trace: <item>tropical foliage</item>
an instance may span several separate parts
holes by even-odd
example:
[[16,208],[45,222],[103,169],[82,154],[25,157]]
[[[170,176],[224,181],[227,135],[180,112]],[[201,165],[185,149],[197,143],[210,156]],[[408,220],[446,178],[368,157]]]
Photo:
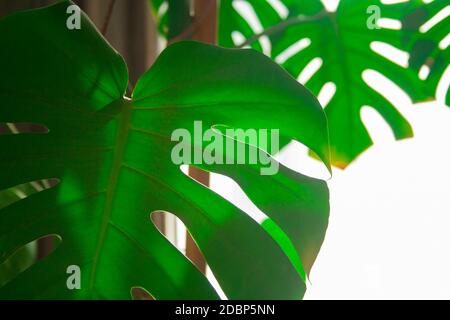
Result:
[[[283,145],[294,139],[308,146],[329,167],[329,148],[326,116],[316,98],[280,67],[263,55],[253,50],[226,49],[194,42],[179,42],[168,47],[138,82],[131,96],[126,98],[127,68],[121,56],[106,42],[86,16],[82,17],[81,30],[67,30],[66,25],[68,1],[62,1],[54,6],[18,13],[1,20],[0,81],[0,122],[11,128],[28,122],[41,127],[40,131],[14,130],[0,134],[0,193],[6,200],[0,204],[0,262],[5,262],[13,254],[34,240],[49,234],[60,240],[56,249],[47,257],[11,279],[0,290],[0,298],[115,299],[129,298],[132,287],[142,287],[157,299],[214,299],[219,297],[205,277],[160,233],[151,220],[151,213],[162,211],[174,213],[183,221],[194,238],[228,298],[275,298],[298,299],[304,295],[306,276],[322,243],[327,225],[329,208],[327,183],[300,174],[282,166],[276,176],[259,175],[259,165],[200,165],[203,169],[229,176],[239,183],[250,197],[269,217],[262,226],[214,192],[185,175],[170,159],[172,146],[171,133],[178,128],[192,129],[193,120],[201,120],[206,128],[221,125],[236,128],[279,128]],[[66,270],[71,265],[79,266],[82,273],[80,290],[68,290]],[[205,147],[192,142],[192,149]]]
[[[221,0],[219,24],[219,44],[226,47],[251,47],[266,54],[282,66],[317,96],[323,91],[331,90],[332,94],[324,106],[329,122],[333,166],[344,168],[373,143],[361,119],[361,110],[365,105],[375,109],[388,123],[397,139],[413,137],[413,129],[408,122],[390,101],[367,81],[370,71],[388,79],[407,93],[414,103],[434,99],[437,85],[449,63],[448,46],[443,41],[448,34],[449,17],[448,12],[449,7],[445,0],[424,1],[418,0],[392,2],[367,0],[341,0],[335,11],[327,11],[320,0],[301,1],[295,0],[264,1],[256,0]],[[441,11],[447,11],[447,17],[425,32],[422,26]],[[405,61],[394,61],[386,53],[391,48],[411,56]],[[174,11],[155,10],[159,15],[161,32],[167,31],[168,12]],[[171,1],[152,1],[156,9],[171,5]],[[421,76],[421,68],[431,68],[429,75]]]

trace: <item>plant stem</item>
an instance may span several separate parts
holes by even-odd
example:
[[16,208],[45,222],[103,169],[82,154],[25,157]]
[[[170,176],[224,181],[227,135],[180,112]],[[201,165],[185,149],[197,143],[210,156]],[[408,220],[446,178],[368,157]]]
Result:
[[111,0],[109,5],[107,13],[105,19],[104,24],[103,24],[101,32],[103,36],[105,36],[108,29],[109,23],[111,19],[112,14],[116,0]]
[[256,34],[249,38],[241,44],[235,47],[242,48],[253,43],[263,36],[267,36],[272,35],[281,31],[290,26],[307,22],[316,21],[320,19],[328,13],[324,10],[315,15],[311,16],[305,16],[303,15],[295,17],[290,18],[268,28],[257,34]]

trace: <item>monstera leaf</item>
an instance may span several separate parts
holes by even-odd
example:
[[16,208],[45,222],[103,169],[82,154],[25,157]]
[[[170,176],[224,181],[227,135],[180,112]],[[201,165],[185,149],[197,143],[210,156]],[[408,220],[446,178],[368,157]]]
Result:
[[[1,48],[0,53],[0,123],[14,126],[29,122],[46,130],[4,133],[0,135],[0,188],[4,195],[24,185],[47,181],[46,187],[35,189],[0,205],[0,263],[35,239],[50,235],[61,239],[54,251],[0,288],[0,298],[127,299],[133,287],[143,287],[157,299],[214,299],[218,297],[205,277],[160,233],[151,220],[151,214],[158,211],[174,213],[185,223],[226,294],[230,298],[301,298],[305,290],[305,280],[322,242],[327,225],[329,208],[327,183],[300,174],[280,165],[275,175],[260,175],[261,164],[199,164],[203,169],[229,176],[240,184],[248,195],[269,218],[261,225],[211,190],[184,174],[170,157],[176,142],[170,138],[175,129],[184,128],[194,136],[193,121],[202,121],[204,128],[223,126],[244,129],[278,129],[282,146],[294,138],[310,148],[329,166],[328,135],[326,117],[317,100],[287,73],[269,59],[253,50],[225,49],[193,42],[176,43],[165,50],[152,67],[138,82],[130,99],[124,95],[127,84],[127,70],[123,59],[109,46],[83,13],[80,29],[66,29],[68,0],[50,7],[16,14],[0,21]],[[68,266],[79,266],[81,273],[81,289],[68,290]],[[193,141],[190,146],[196,150],[205,143]],[[258,145],[260,153],[269,152],[269,148]],[[257,146],[237,141],[250,149]]]
[[[405,33],[405,37],[403,41],[408,48],[408,52],[410,52],[409,65],[413,70],[419,74],[427,91],[427,94],[433,96],[445,70],[449,66],[450,60],[450,50],[448,45],[450,16],[450,6],[446,0],[436,0],[435,1],[419,6],[403,19],[403,29]],[[450,106],[450,91],[447,91],[446,104]],[[432,18],[443,17],[434,25]]]
[[[409,124],[390,101],[366,83],[363,76],[364,70],[373,70],[389,79],[410,95],[413,101],[422,101],[434,97],[434,92],[425,89],[424,81],[419,78],[417,70],[397,64],[384,55],[386,45],[407,52],[410,46],[407,41],[419,32],[413,28],[400,31],[386,24],[377,23],[378,13],[381,18],[401,21],[412,17],[414,13],[424,10],[421,2],[415,1],[392,4],[384,4],[380,1],[366,0],[341,0],[335,12],[326,12],[319,0],[304,1],[288,0],[279,0],[277,6],[273,6],[274,1],[245,0],[221,1],[220,24],[220,44],[225,46],[248,45],[267,54],[278,62],[295,77],[299,79],[316,97],[326,85],[330,87],[335,84],[335,92],[325,109],[329,121],[332,156],[332,163],[339,167],[345,167],[363,151],[371,145],[372,141],[361,119],[361,108],[366,105],[378,111],[392,129],[397,139],[411,137],[413,133]],[[308,78],[303,71],[310,64],[318,66],[318,71]],[[441,38],[444,29],[438,34],[430,33],[428,39]],[[245,18],[245,12],[254,14],[254,18]],[[438,65],[439,70],[442,66],[442,60]],[[419,50],[423,46],[419,43]]]

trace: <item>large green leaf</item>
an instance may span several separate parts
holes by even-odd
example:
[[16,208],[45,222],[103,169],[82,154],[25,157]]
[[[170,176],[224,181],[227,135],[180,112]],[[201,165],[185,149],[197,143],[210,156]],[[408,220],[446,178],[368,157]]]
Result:
[[[84,14],[81,30],[67,30],[66,25],[68,0],[50,7],[16,14],[0,21],[2,44],[0,51],[0,122],[4,124],[33,123],[45,126],[47,131],[0,135],[0,190],[7,190],[36,181],[59,181],[48,189],[33,192],[0,209],[0,262],[27,243],[46,235],[58,235],[62,241],[55,251],[0,288],[0,298],[130,298],[130,290],[133,286],[146,288],[156,299],[190,298],[195,299],[215,299],[217,295],[203,275],[174,247],[160,234],[149,218],[152,212],[164,211],[176,214],[190,231],[223,289],[229,298],[301,298],[305,290],[305,274],[310,268],[322,243],[328,220],[328,190],[325,182],[307,177],[281,166],[276,175],[260,176],[260,165],[201,165],[204,169],[224,174],[236,180],[269,218],[262,226],[217,194],[188,177],[171,160],[171,133],[179,127],[193,132],[193,120],[201,120],[205,129],[220,124],[232,128],[279,129],[283,145],[294,138],[309,147],[329,166],[328,134],[325,114],[316,99],[287,73],[264,56],[252,50],[225,49],[193,42],[181,42],[168,47],[138,82],[131,98],[123,97],[128,80],[125,62],[105,41]],[[68,290],[66,268],[77,264],[81,269],[81,290]],[[262,146],[259,152],[270,151]],[[192,148],[204,147],[193,143]]]
[[[450,47],[442,42],[449,34],[450,15],[448,13],[450,10],[450,6],[446,0],[435,0],[432,2],[421,5],[404,17],[403,21],[404,38],[403,42],[408,47],[407,51],[410,52],[409,65],[415,72],[420,73],[423,68],[429,68],[429,73],[423,75],[423,84],[429,95],[434,96],[437,86],[450,62]],[[431,27],[427,26],[427,22],[431,22],[433,17],[439,16],[439,13],[444,13],[447,12],[446,17]],[[450,106],[450,91],[447,91],[446,103]]]
[[[225,46],[240,45],[233,40],[233,34],[249,40],[251,47],[263,51],[278,62],[295,77],[298,77],[308,64],[316,58],[321,58],[322,66],[304,85],[316,96],[327,83],[334,83],[337,90],[325,109],[329,121],[332,157],[332,163],[339,167],[345,167],[362,152],[371,145],[372,141],[361,119],[361,108],[368,105],[378,111],[392,129],[397,139],[411,137],[413,133],[409,124],[390,101],[366,83],[363,77],[364,70],[374,70],[394,82],[416,101],[426,100],[434,97],[434,93],[426,89],[423,80],[419,79],[417,71],[412,68],[406,68],[393,62],[373,50],[372,45],[386,44],[407,52],[410,46],[405,40],[414,36],[418,30],[411,29],[402,31],[385,28],[377,28],[369,29],[368,23],[373,25],[376,17],[372,14],[378,9],[382,17],[402,21],[418,9],[422,10],[423,4],[416,1],[393,4],[384,4],[380,1],[366,0],[341,0],[336,12],[326,12],[319,0],[300,1],[292,0],[279,0],[284,6],[285,12],[275,9],[270,1],[250,0],[221,0],[219,43]],[[247,6],[247,13],[253,11],[257,19],[246,19],[239,11],[239,7]],[[266,39],[260,35],[263,28],[267,32]],[[255,20],[260,22],[260,27],[255,26]],[[304,39],[304,48],[300,48],[302,39]],[[430,38],[434,39],[438,35],[430,34]],[[288,50],[293,50],[290,54],[286,54]]]

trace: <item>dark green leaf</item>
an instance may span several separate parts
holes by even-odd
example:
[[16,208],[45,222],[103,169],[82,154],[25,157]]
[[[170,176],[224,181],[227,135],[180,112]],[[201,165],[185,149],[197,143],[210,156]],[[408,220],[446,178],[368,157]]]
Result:
[[[127,83],[127,71],[123,60],[105,41],[84,15],[81,30],[67,30],[66,25],[68,0],[54,6],[17,14],[0,21],[2,44],[0,51],[0,123],[29,123],[43,124],[49,132],[0,135],[0,191],[35,181],[57,179],[58,184],[0,208],[0,263],[21,246],[45,235],[57,234],[63,241],[52,254],[25,271],[0,289],[0,298],[130,298],[131,287],[143,287],[156,299],[215,299],[217,295],[203,275],[162,236],[150,220],[149,214],[156,211],[173,212],[185,223],[229,298],[301,298],[305,289],[303,269],[309,270],[322,242],[328,219],[328,191],[325,183],[299,174],[281,166],[276,176],[260,176],[258,165],[202,165],[204,169],[225,174],[235,179],[271,219],[262,226],[220,196],[185,175],[171,160],[170,153],[175,144],[169,137],[176,128],[185,128],[192,132],[193,120],[202,120],[205,128],[222,125],[234,128],[279,129],[283,145],[294,138],[309,147],[329,166],[327,121],[324,113],[316,99],[277,65],[253,50],[232,50],[191,42],[177,43],[166,49],[153,66],[138,82],[131,99],[123,97]],[[68,290],[66,268],[77,264],[81,269],[81,290]]]

